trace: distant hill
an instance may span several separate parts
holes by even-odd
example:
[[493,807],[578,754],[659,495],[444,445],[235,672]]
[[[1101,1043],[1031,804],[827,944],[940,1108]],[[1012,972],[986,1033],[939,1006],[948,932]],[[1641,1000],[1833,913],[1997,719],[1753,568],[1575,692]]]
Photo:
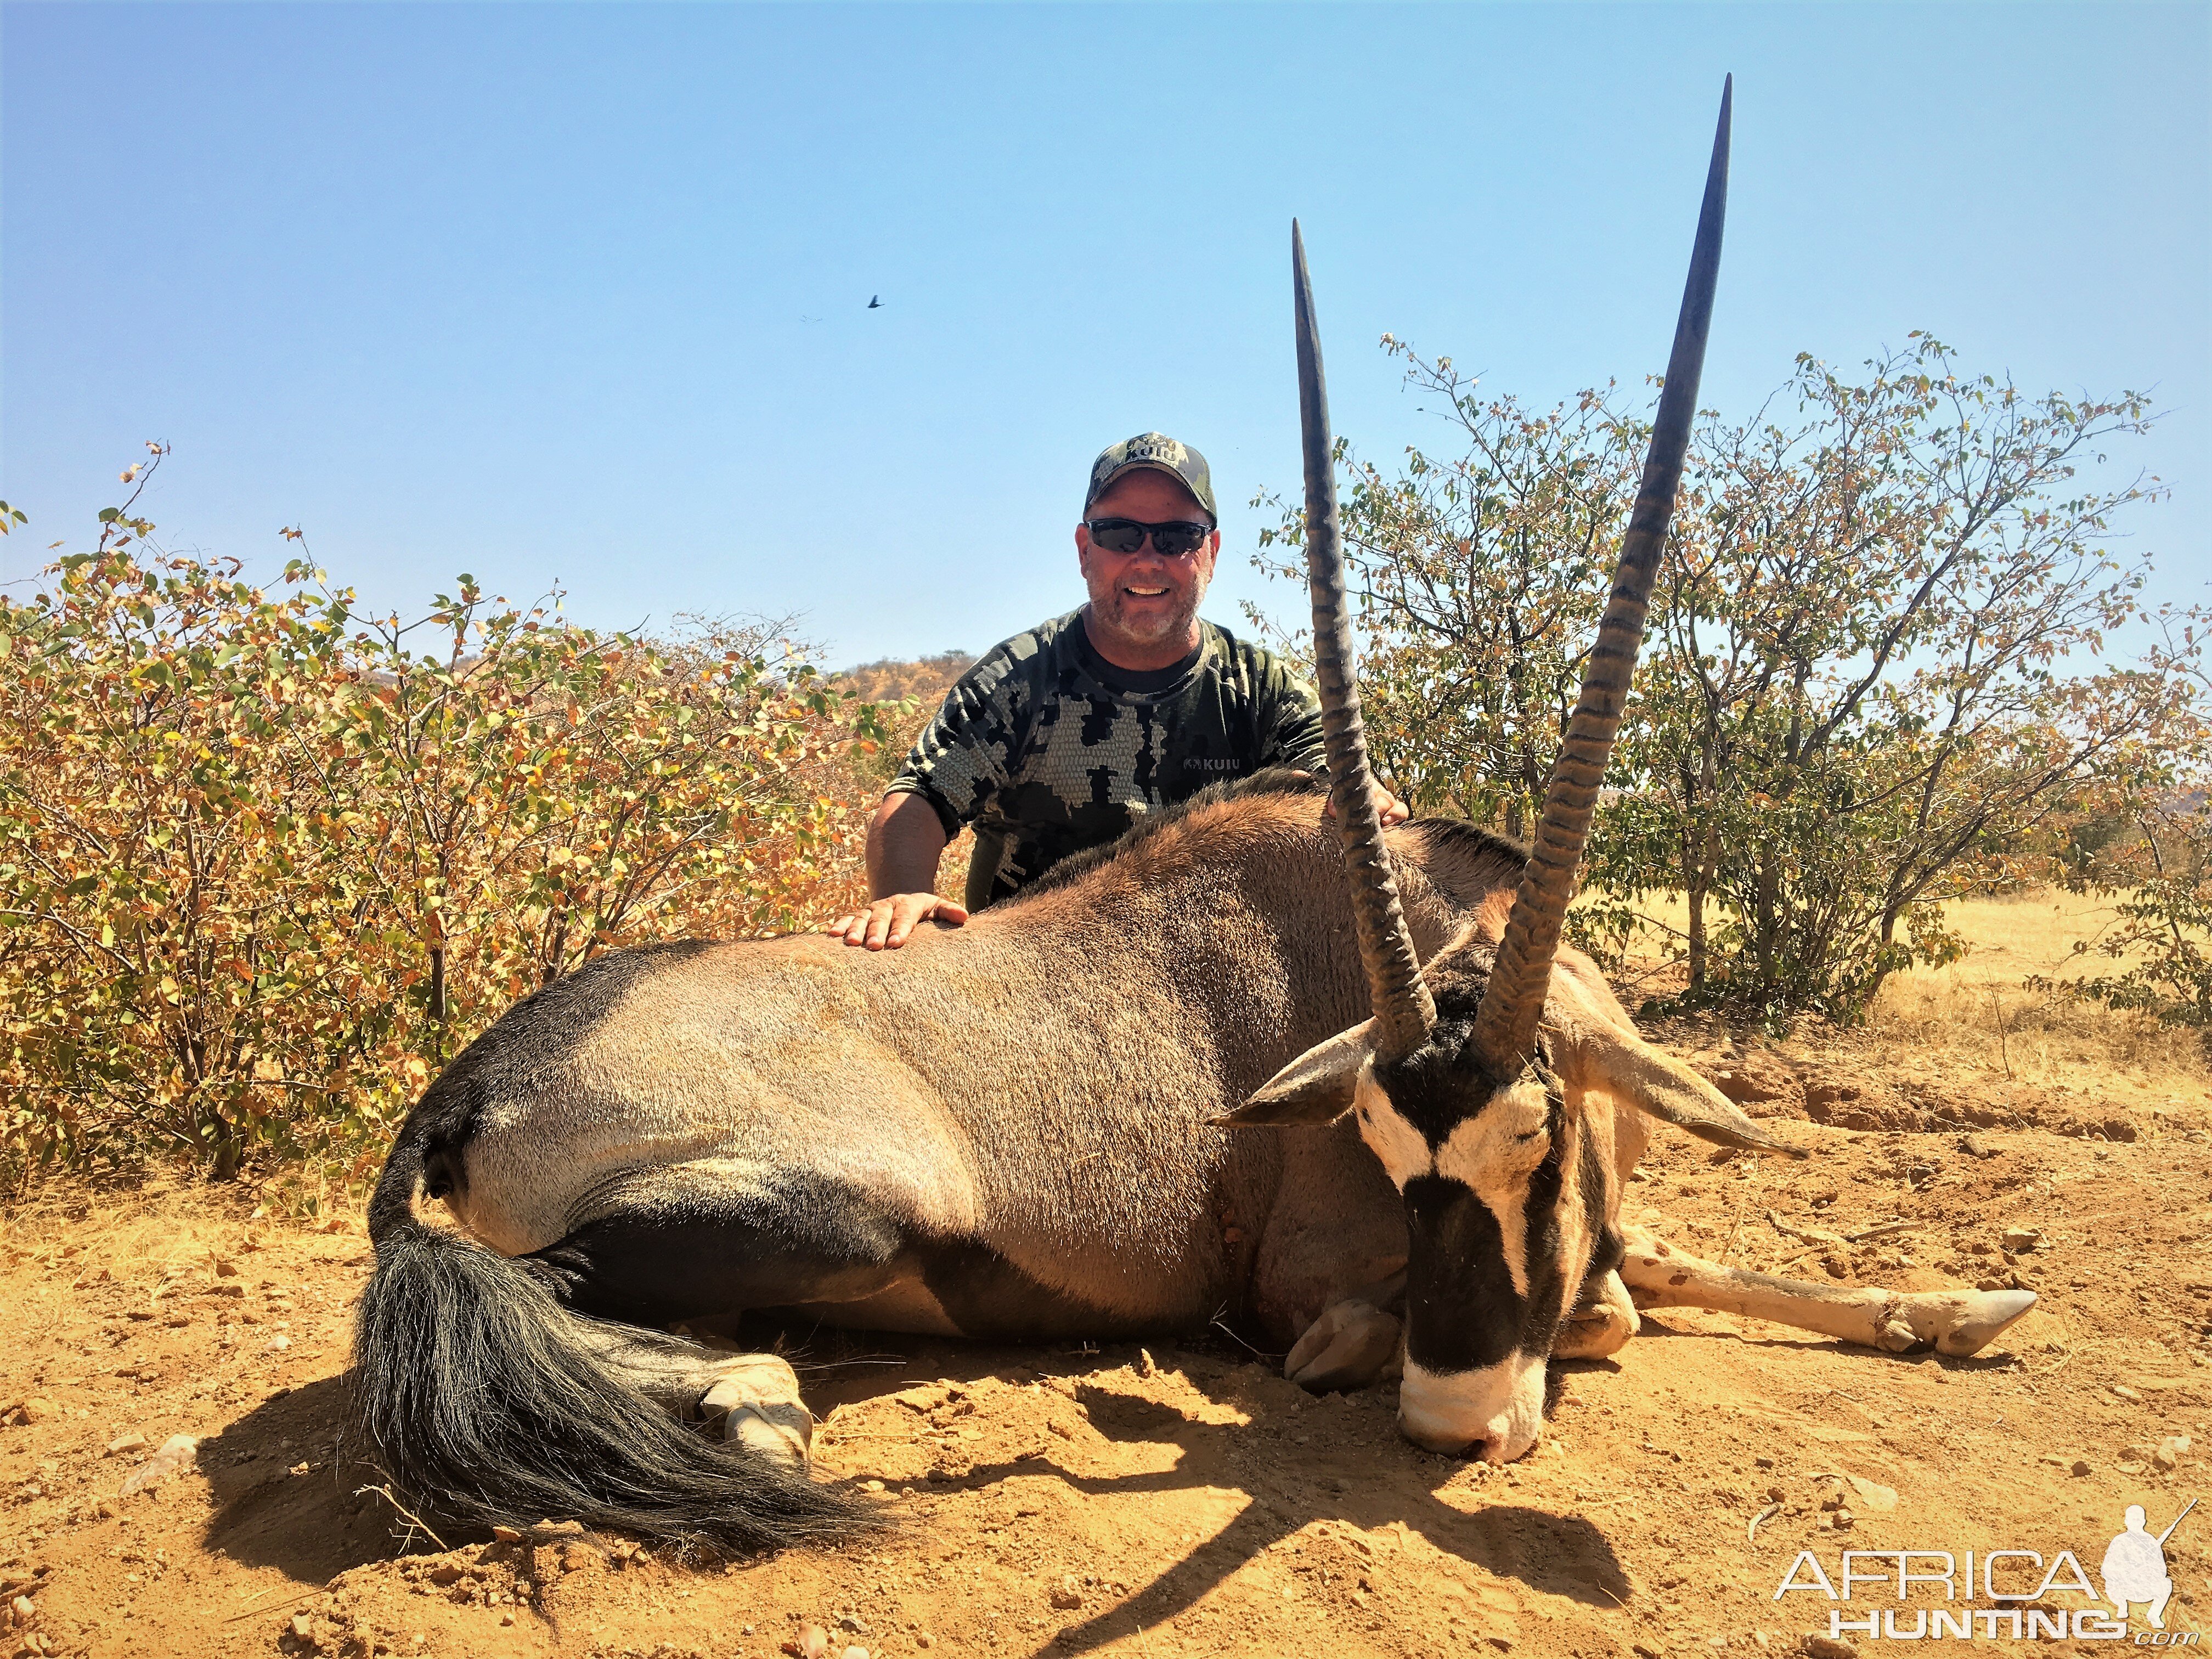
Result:
[[956,679],[978,659],[972,653],[948,651],[916,659],[878,659],[837,672],[832,678],[838,684],[870,701],[889,701],[910,696],[927,706],[931,714]]
[[891,722],[895,739],[859,765],[861,775],[873,782],[886,781],[898,770],[915,739],[937,712],[945,696],[959,676],[976,660],[975,655],[957,650],[915,659],[878,659],[837,672],[830,677],[830,684],[872,702],[890,702],[912,697],[915,706],[906,719]]

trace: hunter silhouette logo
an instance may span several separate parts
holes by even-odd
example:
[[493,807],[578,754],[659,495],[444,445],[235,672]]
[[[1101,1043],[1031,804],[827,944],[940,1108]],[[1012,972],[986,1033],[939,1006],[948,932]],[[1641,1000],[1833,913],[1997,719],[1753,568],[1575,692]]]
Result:
[[2112,1539],[2103,1558],[2100,1572],[2107,1599],[2117,1607],[2121,1620],[2128,1620],[2131,1603],[2148,1603],[2148,1620],[2154,1628],[2164,1630],[2164,1611],[2174,1589],[2164,1558],[2163,1545],[2197,1502],[2193,1497],[2163,1532],[2153,1536],[2147,1530],[2145,1509],[2131,1504],[2124,1512],[2125,1530]]

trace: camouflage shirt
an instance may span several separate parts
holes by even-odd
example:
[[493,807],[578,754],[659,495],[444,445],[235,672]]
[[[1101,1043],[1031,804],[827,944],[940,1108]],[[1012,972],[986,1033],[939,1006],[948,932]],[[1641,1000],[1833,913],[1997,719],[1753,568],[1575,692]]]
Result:
[[996,647],[960,678],[889,788],[928,799],[950,836],[972,823],[977,836],[964,898],[971,910],[1007,896],[1070,854],[1118,839],[1143,813],[1182,801],[1206,786],[1279,764],[1319,773],[1324,769],[1322,720],[1315,692],[1277,656],[1201,619],[1199,650],[1176,668],[1146,675],[1108,665],[1089,643],[1079,610],[1017,635]]

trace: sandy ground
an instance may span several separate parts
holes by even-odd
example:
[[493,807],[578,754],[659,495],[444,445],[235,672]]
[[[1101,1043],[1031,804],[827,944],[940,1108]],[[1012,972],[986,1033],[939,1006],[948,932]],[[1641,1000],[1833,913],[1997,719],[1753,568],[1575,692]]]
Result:
[[[1717,1314],[1655,1315],[1619,1361],[1567,1364],[1540,1450],[1503,1473],[1421,1452],[1397,1437],[1389,1391],[1310,1400],[1230,1340],[1068,1352],[786,1333],[820,1413],[822,1477],[882,1484],[903,1524],[845,1548],[690,1571],[608,1538],[430,1536],[400,1516],[347,1442],[349,1311],[371,1260],[356,1222],[315,1232],[250,1215],[251,1196],[188,1187],[45,1196],[0,1231],[0,1655],[773,1655],[818,1626],[832,1655],[1261,1654],[1657,1656],[1793,1649],[1829,1623],[1819,1590],[1773,1594],[1802,1550],[1839,1581],[1843,1550],[2071,1551],[2094,1576],[2129,1504],[2163,1528],[2212,1467],[2212,1113],[2201,1090],[2069,1091],[1995,1076],[1917,1077],[1850,1044],[1745,1052],[1672,1033],[1725,1088],[1818,1149],[1804,1164],[1731,1157],[1665,1130],[1626,1206],[1691,1251],[1808,1276],[1925,1288],[1965,1282],[2027,1285],[2043,1301],[1996,1349],[1971,1360],[1888,1356]],[[2174,1631],[2212,1623],[2212,1504],[2167,1540]],[[1966,1605],[1861,1583],[1845,1616]],[[168,1477],[124,1490],[178,1434],[195,1438]],[[2039,1568],[2006,1558],[1996,1588],[2033,1592]],[[2062,1575],[2035,1605],[2063,1612],[2086,1604]]]

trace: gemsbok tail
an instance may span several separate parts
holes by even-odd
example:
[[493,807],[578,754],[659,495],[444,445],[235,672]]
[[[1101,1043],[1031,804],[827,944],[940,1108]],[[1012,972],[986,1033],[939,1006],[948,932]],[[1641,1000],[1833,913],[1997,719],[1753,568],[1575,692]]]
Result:
[[527,1528],[543,1520],[576,1522],[695,1551],[740,1553],[848,1536],[872,1522],[864,1504],[748,1449],[708,1438],[644,1394],[611,1357],[656,1334],[593,1319],[566,1308],[529,1267],[416,1218],[412,1205],[424,1157],[415,1135],[404,1132],[370,1206],[376,1267],[358,1308],[354,1382],[356,1408],[375,1458],[409,1500],[470,1522]]

